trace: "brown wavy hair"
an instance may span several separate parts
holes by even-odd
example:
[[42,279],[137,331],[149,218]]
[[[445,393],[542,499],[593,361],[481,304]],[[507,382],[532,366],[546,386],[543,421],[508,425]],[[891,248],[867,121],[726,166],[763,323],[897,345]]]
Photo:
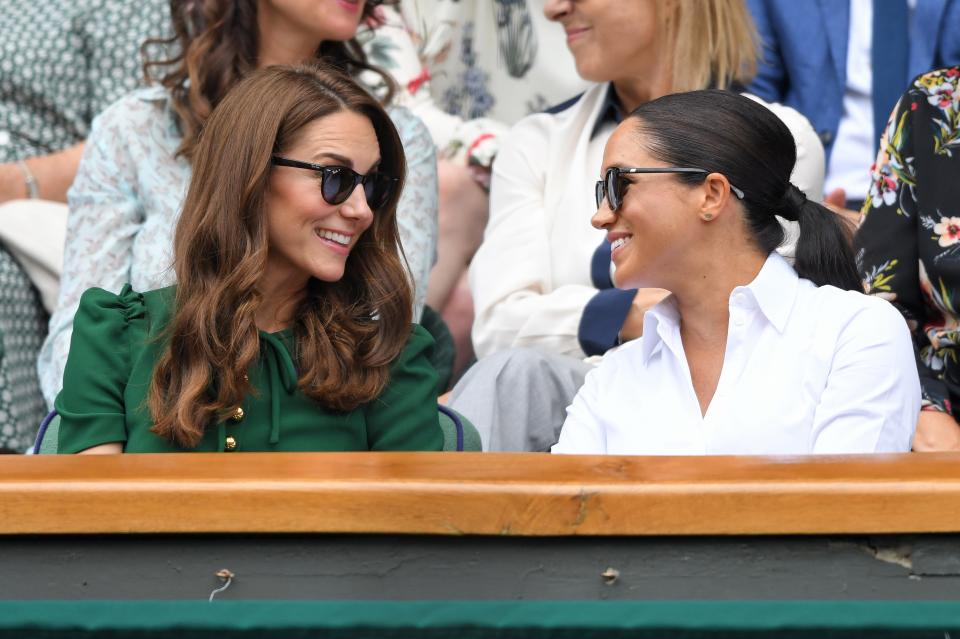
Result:
[[208,425],[223,418],[253,391],[245,373],[259,356],[260,340],[255,320],[262,298],[257,286],[267,262],[269,240],[265,215],[272,154],[281,154],[295,143],[301,130],[311,122],[342,110],[368,117],[376,133],[381,157],[380,171],[401,179],[389,202],[375,212],[371,227],[361,235],[347,259],[344,277],[335,283],[311,278],[293,317],[300,391],[330,409],[348,411],[379,396],[389,379],[388,365],[399,355],[410,334],[412,293],[399,247],[396,208],[406,170],[400,135],[380,104],[346,75],[313,65],[298,67],[275,66],[253,72],[235,86],[210,115],[194,151],[193,175],[174,237],[174,262],[177,284],[173,316],[162,338],[167,341],[150,382],[148,405],[154,420],[153,432],[183,447],[196,447]]
[[[199,132],[212,111],[234,85],[257,67],[258,37],[257,14],[257,0],[170,0],[173,33],[170,37],[149,39],[141,47],[144,75],[147,82],[156,82],[168,89],[183,138],[176,154],[192,159]],[[355,79],[363,71],[372,71],[382,78],[386,87],[383,104],[390,103],[395,91],[395,83],[385,71],[369,63],[359,43],[355,38],[345,41],[328,41],[321,44],[315,56]],[[369,3],[364,6],[363,19],[373,20],[374,5]],[[150,51],[167,52],[169,56],[151,60]]]

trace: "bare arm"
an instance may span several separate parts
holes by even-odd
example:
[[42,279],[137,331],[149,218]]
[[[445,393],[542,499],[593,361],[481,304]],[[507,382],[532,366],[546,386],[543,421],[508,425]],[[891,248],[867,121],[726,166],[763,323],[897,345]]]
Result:
[[123,454],[123,444],[120,442],[112,442],[93,446],[76,454],[93,455],[116,454]]
[[[66,202],[66,194],[75,177],[85,144],[81,142],[60,152],[26,159],[25,163],[36,180],[39,199]],[[29,197],[25,176],[20,166],[15,162],[0,164],[0,203],[10,200]]]
[[931,410],[925,410],[920,413],[913,442],[913,450],[917,452],[933,452],[960,451],[960,426],[950,414]]

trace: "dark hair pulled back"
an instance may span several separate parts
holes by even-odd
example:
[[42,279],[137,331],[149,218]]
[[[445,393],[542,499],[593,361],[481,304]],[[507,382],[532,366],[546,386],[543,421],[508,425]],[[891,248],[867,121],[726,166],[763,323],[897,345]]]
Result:
[[[638,121],[645,150],[655,158],[672,166],[695,167],[722,174],[745,193],[742,203],[748,228],[759,248],[768,254],[784,242],[784,232],[775,215],[799,222],[800,234],[797,244],[794,267],[798,274],[818,285],[832,285],[842,289],[863,291],[848,234],[840,217],[820,204],[808,200],[789,180],[796,161],[796,146],[791,132],[772,111],[751,99],[732,92],[717,90],[703,90],[668,95],[641,105],[629,115]],[[689,183],[702,183],[704,174],[678,174],[677,179]]]

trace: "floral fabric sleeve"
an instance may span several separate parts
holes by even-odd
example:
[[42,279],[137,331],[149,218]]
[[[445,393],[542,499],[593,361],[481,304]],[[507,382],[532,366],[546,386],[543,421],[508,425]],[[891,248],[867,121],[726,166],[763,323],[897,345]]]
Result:
[[[395,8],[384,6],[377,9],[377,23],[359,35],[369,61],[390,73],[397,86],[394,103],[408,108],[425,123],[436,146],[439,159],[465,164],[476,172],[474,176],[484,187],[489,185],[489,170],[498,149],[498,139],[508,129],[507,125],[485,117],[468,118],[450,114],[443,110],[431,94],[431,72],[428,59],[421,54],[422,40],[407,23],[404,17]],[[384,93],[383,79],[375,74],[368,73],[362,78],[377,93]]]
[[926,74],[916,79],[895,108],[881,141],[877,160],[872,169],[872,184],[862,212],[864,217],[856,237],[858,266],[867,292],[889,300],[902,312],[913,334],[923,395],[923,408],[952,412],[951,396],[960,393],[960,365],[957,358],[960,336],[956,306],[960,299],[960,194],[957,177],[960,171],[960,92],[957,88],[960,72],[956,67]]

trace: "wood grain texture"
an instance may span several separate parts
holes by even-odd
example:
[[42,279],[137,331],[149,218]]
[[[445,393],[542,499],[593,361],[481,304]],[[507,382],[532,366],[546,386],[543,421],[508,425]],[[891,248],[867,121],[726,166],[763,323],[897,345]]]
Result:
[[0,534],[59,533],[359,533],[525,535],[735,535],[960,532],[960,455],[944,454],[825,457],[609,457],[474,453],[194,454],[91,456],[0,456]]

